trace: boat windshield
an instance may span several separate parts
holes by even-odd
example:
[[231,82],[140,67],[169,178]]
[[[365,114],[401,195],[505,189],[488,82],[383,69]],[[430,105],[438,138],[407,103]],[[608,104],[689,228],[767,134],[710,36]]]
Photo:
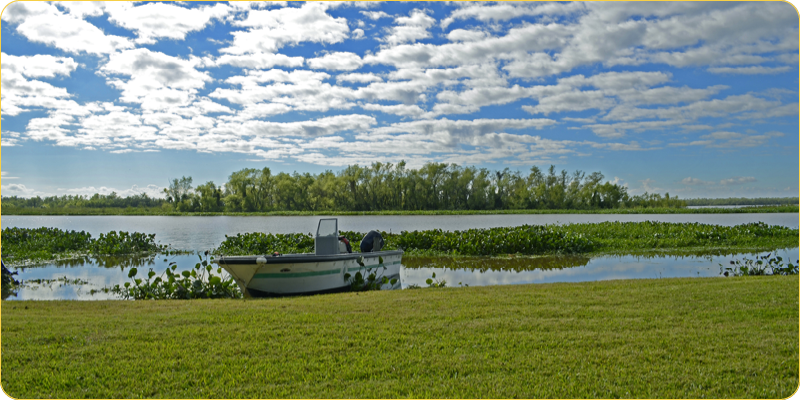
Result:
[[315,254],[319,255],[338,254],[338,232],[337,219],[321,219],[318,226],[317,235],[315,239]]
[[317,237],[327,237],[331,236],[338,237],[337,226],[337,219],[321,219],[318,226]]

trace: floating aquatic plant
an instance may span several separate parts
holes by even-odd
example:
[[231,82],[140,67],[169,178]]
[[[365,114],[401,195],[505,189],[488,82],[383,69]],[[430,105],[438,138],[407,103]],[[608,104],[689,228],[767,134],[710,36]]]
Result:
[[726,267],[720,264],[720,274],[726,276],[752,276],[775,275],[798,275],[798,265],[800,265],[800,259],[794,265],[790,262],[785,265],[781,256],[772,256],[772,253],[763,256],[758,256],[754,259],[743,258],[742,260],[734,260],[730,261],[731,267]]
[[3,261],[12,264],[20,264],[58,259],[81,257],[87,255],[110,255],[170,252],[169,247],[155,243],[155,234],[148,234],[136,232],[112,231],[101,235],[96,239],[92,238],[90,233],[84,231],[64,230],[44,227],[38,228],[26,228],[10,227],[2,230],[0,238],[3,245]]
[[213,255],[210,262],[206,251],[206,259],[199,255],[200,260],[192,269],[176,272],[177,266],[175,262],[170,263],[168,268],[158,277],[151,267],[146,278],[138,278],[138,268],[130,268],[128,275],[132,282],[125,282],[122,286],[118,285],[106,290],[119,295],[124,298],[137,300],[150,299],[189,299],[212,298],[242,298],[242,293],[232,277],[223,277],[221,268],[217,268],[214,275],[214,268],[210,264],[213,260]]

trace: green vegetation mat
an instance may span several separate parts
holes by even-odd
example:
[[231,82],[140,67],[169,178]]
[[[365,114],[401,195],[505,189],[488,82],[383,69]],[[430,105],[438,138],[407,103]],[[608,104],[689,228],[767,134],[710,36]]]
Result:
[[[454,231],[433,230],[393,233],[381,232],[386,244],[385,249],[403,249],[410,255],[460,255],[479,256],[513,254],[535,255],[542,254],[634,253],[639,252],[668,251],[672,252],[723,249],[770,250],[782,248],[797,247],[800,231],[782,226],[753,223],[732,226],[725,226],[695,223],[671,223],[646,221],[642,222],[611,222],[556,225],[535,225]],[[314,252],[314,243],[312,234],[268,234],[257,232],[227,237],[214,252],[227,255],[270,254],[276,251],[283,254]],[[358,249],[365,232],[340,231],[350,240],[354,249]]]
[[40,228],[24,228],[10,227],[2,230],[0,237],[2,248],[3,261],[11,265],[22,264],[57,259],[75,258],[86,255],[111,255],[153,253],[167,251],[167,246],[159,245],[155,242],[155,234],[134,233],[112,231],[101,235],[96,240],[88,233],[83,231],[79,232],[44,227]]
[[786,398],[798,389],[798,276],[665,279],[389,291],[259,300],[45,302],[2,302],[2,388],[13,398],[287,398],[392,398],[397,397],[520,398]]
[[588,209],[584,210],[566,209],[533,209],[511,210],[418,210],[414,211],[398,210],[370,211],[288,211],[254,212],[186,212],[174,211],[160,207],[116,208],[70,207],[28,208],[8,206],[3,206],[2,215],[150,215],[173,216],[303,216],[326,215],[483,215],[506,214],[727,214],[750,213],[798,213],[800,209],[799,205],[782,205],[780,206],[768,206],[733,208],[702,208],[696,209],[661,207],[606,209]]

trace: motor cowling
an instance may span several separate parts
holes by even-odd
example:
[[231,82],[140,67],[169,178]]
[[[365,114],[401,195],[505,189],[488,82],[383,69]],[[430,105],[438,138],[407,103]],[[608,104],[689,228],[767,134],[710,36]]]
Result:
[[[340,236],[338,237],[340,244],[340,253],[342,253],[346,251],[348,253],[352,253],[352,248],[350,243],[348,239],[344,236]],[[342,243],[345,247],[345,251],[341,251],[341,247]]]
[[365,235],[360,244],[360,248],[362,253],[371,252],[376,252],[381,250],[385,243],[382,237],[378,231],[372,230]]

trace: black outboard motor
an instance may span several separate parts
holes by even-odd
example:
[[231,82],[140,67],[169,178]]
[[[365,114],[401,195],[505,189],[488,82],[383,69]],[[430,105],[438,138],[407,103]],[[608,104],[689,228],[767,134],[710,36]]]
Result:
[[362,253],[372,252],[374,251],[376,252],[381,250],[384,245],[384,241],[382,237],[379,232],[372,230],[364,236],[360,244],[360,249]]

